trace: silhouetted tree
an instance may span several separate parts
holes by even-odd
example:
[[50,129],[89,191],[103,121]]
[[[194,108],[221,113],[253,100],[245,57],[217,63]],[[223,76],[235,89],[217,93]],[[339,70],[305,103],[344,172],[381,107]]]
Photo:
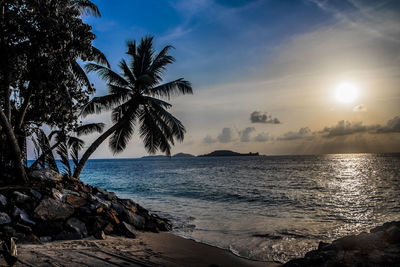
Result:
[[145,147],[149,153],[155,153],[158,149],[170,156],[170,149],[175,139],[181,142],[184,138],[185,129],[180,121],[167,111],[172,105],[158,98],[169,98],[174,95],[187,94],[192,94],[192,89],[189,82],[181,79],[162,84],[162,75],[168,65],[174,62],[174,58],[168,54],[171,46],[164,47],[159,53],[155,54],[152,37],[144,37],[138,46],[133,42],[127,42],[128,49],[127,53],[130,57],[129,66],[125,59],[121,61],[119,66],[122,71],[121,75],[117,74],[108,67],[92,63],[85,66],[88,72],[96,71],[108,83],[109,95],[94,98],[84,108],[82,114],[87,115],[112,109],[112,120],[114,124],[97,139],[91,145],[85,152],[80,160],[74,173],[74,177],[78,178],[86,162],[99,145],[110,136],[110,147],[114,153],[123,151],[131,138],[137,124],[141,138],[143,138]]

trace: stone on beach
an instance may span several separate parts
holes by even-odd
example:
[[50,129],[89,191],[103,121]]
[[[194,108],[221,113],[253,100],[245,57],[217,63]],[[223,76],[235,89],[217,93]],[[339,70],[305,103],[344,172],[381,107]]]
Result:
[[74,209],[73,207],[58,200],[57,200],[49,198],[41,201],[38,207],[37,206],[34,212],[36,216],[37,217],[43,220],[50,220],[65,219],[69,217],[74,213]]
[[30,175],[33,178],[40,179],[46,181],[46,180],[55,182],[59,182],[63,179],[63,175],[59,173],[52,170],[46,169],[39,169],[31,172]]

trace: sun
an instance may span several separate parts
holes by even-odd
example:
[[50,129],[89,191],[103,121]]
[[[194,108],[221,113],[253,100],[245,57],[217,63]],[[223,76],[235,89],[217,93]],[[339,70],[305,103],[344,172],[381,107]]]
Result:
[[358,95],[358,88],[355,84],[347,82],[342,82],[344,83],[340,83],[336,88],[336,98],[339,102],[344,103],[351,103],[355,101],[357,99]]

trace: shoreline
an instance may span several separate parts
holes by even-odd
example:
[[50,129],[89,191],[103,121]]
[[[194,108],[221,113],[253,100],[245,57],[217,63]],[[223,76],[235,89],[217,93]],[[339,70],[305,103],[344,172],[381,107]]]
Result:
[[136,232],[136,238],[128,238],[116,236],[108,236],[106,240],[98,240],[90,237],[78,240],[58,241],[54,241],[41,244],[22,244],[18,245],[19,256],[18,258],[20,266],[24,265],[29,266],[48,266],[56,264],[62,265],[68,262],[75,264],[72,266],[106,266],[110,265],[125,266],[219,266],[258,266],[275,267],[282,266],[282,263],[257,261],[244,258],[236,255],[229,250],[220,248],[181,237],[168,232],[153,233],[149,232]]

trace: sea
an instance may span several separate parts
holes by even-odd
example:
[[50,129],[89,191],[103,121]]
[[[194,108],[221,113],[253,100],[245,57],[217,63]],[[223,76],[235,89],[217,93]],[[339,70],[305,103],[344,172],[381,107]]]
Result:
[[320,241],[328,242],[346,235],[361,233],[387,221],[400,220],[400,154],[334,154],[330,155],[296,156],[199,157],[187,158],[99,159],[89,160],[80,178],[86,183],[115,192],[118,196],[131,199],[153,212],[170,220],[173,225],[173,234],[229,250],[236,254],[250,259],[269,261],[284,261],[303,256],[308,251],[317,248]]

